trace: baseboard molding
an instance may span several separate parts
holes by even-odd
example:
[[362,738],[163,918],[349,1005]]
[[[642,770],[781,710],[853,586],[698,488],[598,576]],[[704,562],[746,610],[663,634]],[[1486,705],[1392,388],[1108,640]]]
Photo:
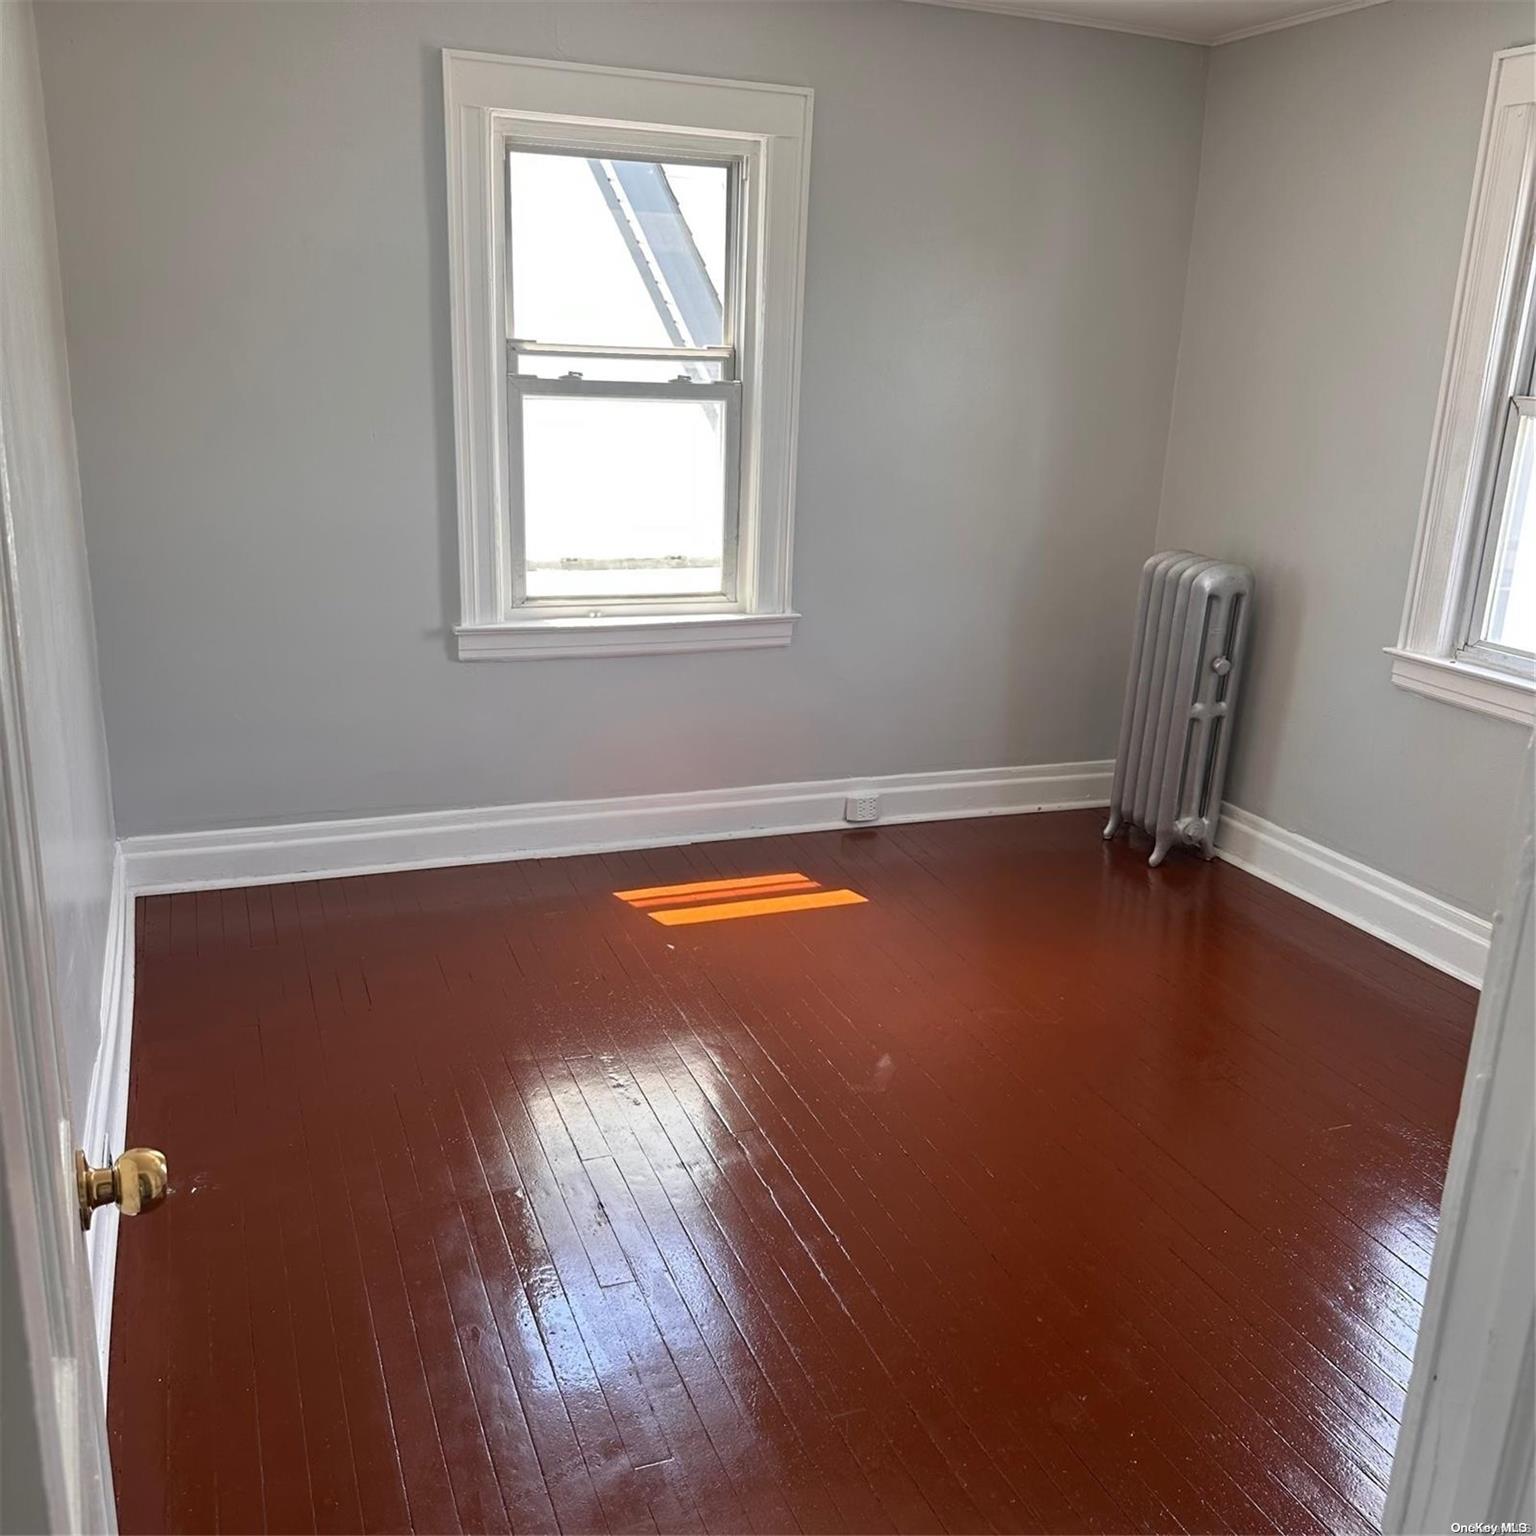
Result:
[[[86,1110],[85,1146],[94,1159],[122,1150],[126,1126],[134,983],[133,900],[136,895],[337,877],[399,870],[844,828],[843,801],[855,792],[882,796],[882,824],[1107,806],[1113,764],[1094,762],[857,778],[684,793],[373,817],[124,839],[115,864],[103,985],[101,1044]],[[1218,857],[1474,986],[1480,986],[1490,942],[1491,923],[1236,806],[1225,806],[1217,841]],[[88,1243],[102,1373],[106,1376],[118,1223],[116,1211],[103,1210],[95,1216]]]
[[[99,1043],[86,1105],[82,1144],[90,1160],[99,1165],[123,1151],[127,1118],[134,987],[134,893],[128,881],[126,861],[119,847],[114,858],[102,983]],[[107,1374],[119,1215],[113,1206],[96,1211],[86,1240],[103,1388]]]
[[1100,761],[844,779],[641,796],[357,818],[228,830],[128,838],[122,843],[130,889],[141,894],[260,884],[533,857],[551,857],[693,842],[844,828],[844,799],[851,794],[880,794],[884,824],[1107,805],[1112,764]]
[[[1107,804],[1113,764],[1086,762],[866,777],[639,796],[402,814],[129,838],[120,844],[120,877],[128,895],[221,888],[535,857],[551,857],[844,828],[843,803],[849,794],[880,794],[883,824],[1093,807]],[[1219,857],[1472,985],[1480,985],[1489,946],[1490,922],[1234,805],[1227,805],[1217,837]],[[113,898],[128,931],[119,937],[117,1020],[102,1039],[122,1052],[121,1064],[106,1075],[123,1093],[113,1146],[121,1139],[132,979],[131,904],[118,897]]]
[[1490,944],[1491,923],[1382,872],[1236,806],[1225,805],[1217,837],[1217,856],[1475,987],[1481,986]]

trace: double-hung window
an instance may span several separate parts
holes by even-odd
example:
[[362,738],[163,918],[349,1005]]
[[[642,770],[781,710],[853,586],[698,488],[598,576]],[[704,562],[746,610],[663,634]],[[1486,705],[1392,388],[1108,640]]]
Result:
[[737,349],[742,162],[682,157],[682,146],[670,146],[666,161],[621,154],[609,134],[600,155],[567,144],[508,139],[507,156],[510,502],[509,573],[513,606],[535,612],[598,613],[622,604],[626,612],[729,609],[737,595],[741,390]]
[[462,658],[606,655],[782,645],[790,640],[789,555],[810,97],[808,91],[448,52],[445,56],[462,606],[457,645]]
[[1423,513],[1399,644],[1391,649],[1394,682],[1407,689],[1529,725],[1536,696],[1536,48],[1525,47],[1495,57],[1439,409],[1434,431]]

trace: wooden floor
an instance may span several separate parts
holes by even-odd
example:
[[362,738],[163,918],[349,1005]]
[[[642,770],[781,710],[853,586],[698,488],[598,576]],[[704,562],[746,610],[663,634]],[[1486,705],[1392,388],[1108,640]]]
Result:
[[[1153,873],[1142,849],[1099,842],[1100,813],[1066,813],[372,877],[140,901],[130,1140],[164,1147],[174,1176],[167,1207],[121,1233],[111,1374],[110,1433],[124,1531],[1371,1531],[1377,1526],[1412,1353],[1475,1000],[1472,991],[1231,868],[1178,857]],[[792,872],[867,897],[863,903],[672,927],[612,893],[637,887]]]

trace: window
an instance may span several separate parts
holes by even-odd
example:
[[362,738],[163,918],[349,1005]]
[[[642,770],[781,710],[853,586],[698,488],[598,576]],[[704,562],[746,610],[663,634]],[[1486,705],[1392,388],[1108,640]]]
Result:
[[790,640],[789,561],[810,92],[794,88],[673,77],[452,52],[445,54],[462,609],[457,635],[460,657],[591,656],[784,645]]
[[508,145],[508,292],[512,459],[522,467],[511,484],[512,601],[517,608],[569,610],[600,603],[734,602],[739,516],[740,383],[735,348],[740,164],[599,157],[513,142]]
[[1394,681],[1405,688],[1500,717],[1531,724],[1536,693],[1536,49],[1528,47],[1496,55],[1486,115],[1413,571],[1399,644],[1391,649]]

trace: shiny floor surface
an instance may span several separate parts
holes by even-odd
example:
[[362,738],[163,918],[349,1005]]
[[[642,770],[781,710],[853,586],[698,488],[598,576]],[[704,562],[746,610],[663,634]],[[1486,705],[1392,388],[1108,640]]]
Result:
[[[140,901],[130,1140],[165,1148],[174,1179],[167,1207],[121,1232],[109,1420],[124,1531],[1365,1532],[1377,1527],[1409,1369],[1475,1001],[1471,990],[1231,868],[1179,857],[1149,872],[1143,848],[1100,843],[1098,813],[1061,813],[390,875]],[[614,892],[776,873],[865,896],[867,901],[670,926]]]

